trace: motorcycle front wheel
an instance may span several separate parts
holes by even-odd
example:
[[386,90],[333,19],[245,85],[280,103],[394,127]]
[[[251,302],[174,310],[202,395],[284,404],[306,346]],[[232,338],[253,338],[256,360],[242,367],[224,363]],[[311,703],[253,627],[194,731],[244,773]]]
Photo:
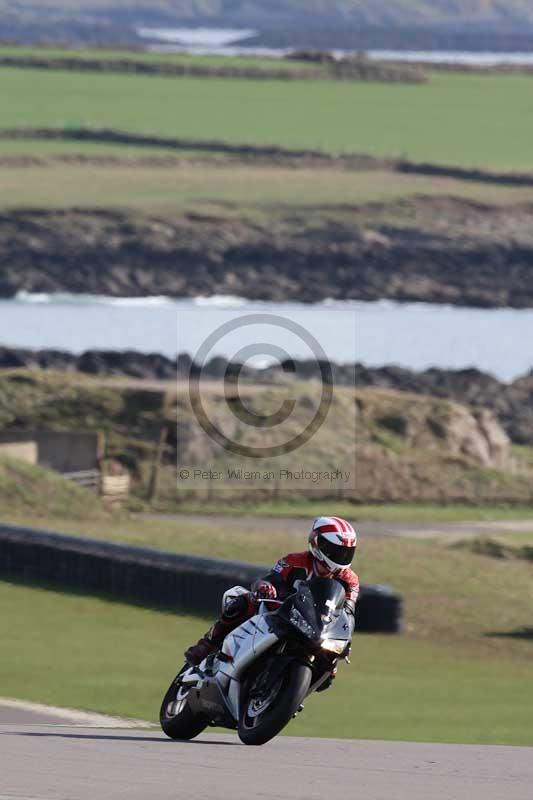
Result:
[[311,683],[312,671],[308,665],[297,662],[291,662],[285,671],[273,684],[268,686],[266,690],[260,688],[259,680],[252,683],[242,703],[242,708],[238,728],[238,735],[242,742],[248,745],[262,745],[276,736],[287,725],[299,708],[307,693]]
[[180,681],[181,671],[171,684],[164,697],[160,711],[160,724],[163,731],[169,738],[177,740],[190,740],[199,735],[208,725],[209,719],[202,715],[194,713],[188,704],[188,695],[190,691],[190,687],[182,685]]

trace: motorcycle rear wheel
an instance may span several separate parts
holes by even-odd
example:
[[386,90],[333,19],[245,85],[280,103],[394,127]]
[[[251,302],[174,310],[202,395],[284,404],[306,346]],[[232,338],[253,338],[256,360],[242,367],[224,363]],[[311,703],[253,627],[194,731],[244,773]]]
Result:
[[164,697],[160,711],[160,724],[163,731],[169,738],[176,740],[190,740],[199,735],[209,724],[209,719],[202,715],[194,713],[188,703],[188,695],[190,688],[181,686],[179,679],[181,671],[171,684]]
[[243,699],[242,709],[238,727],[238,736],[245,745],[262,745],[276,736],[287,725],[299,708],[307,693],[311,684],[312,672],[308,665],[297,662],[291,662],[281,677],[279,682],[273,689],[274,697],[262,699],[254,698],[253,691]]

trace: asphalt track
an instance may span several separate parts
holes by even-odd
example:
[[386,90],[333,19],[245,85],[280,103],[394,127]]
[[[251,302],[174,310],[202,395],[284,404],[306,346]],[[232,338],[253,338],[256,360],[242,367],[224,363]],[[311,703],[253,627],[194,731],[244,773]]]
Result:
[[[419,538],[423,539],[440,538],[450,542],[455,540],[484,535],[527,532],[533,531],[533,519],[525,520],[478,521],[454,522],[434,522],[430,523],[414,522],[374,521],[356,522],[355,526],[359,534],[366,539],[383,536],[391,536],[403,538]],[[269,532],[294,534],[304,538],[309,526],[309,517],[291,518],[241,515],[237,516],[210,514],[160,514],[147,513],[136,515],[140,519],[148,519],[174,521],[178,527],[192,524],[219,529],[223,528],[229,531],[236,530],[240,532],[265,533]]]
[[58,715],[49,718],[47,725],[41,721],[30,723],[28,714],[22,710],[18,722],[14,710],[0,708],[0,800],[180,800],[187,797],[196,800],[325,800],[329,798],[376,800],[531,800],[533,793],[533,748],[498,747],[345,740],[325,740],[282,737],[258,749],[242,746],[236,736],[208,733],[189,743],[171,742],[157,730],[129,730],[62,725]]

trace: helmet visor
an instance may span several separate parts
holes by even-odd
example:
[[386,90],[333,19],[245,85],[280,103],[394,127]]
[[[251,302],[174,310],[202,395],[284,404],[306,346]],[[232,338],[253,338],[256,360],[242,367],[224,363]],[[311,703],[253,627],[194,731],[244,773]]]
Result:
[[318,540],[318,546],[321,552],[329,559],[338,565],[347,566],[351,564],[355,554],[355,546],[348,546],[332,543],[322,535],[319,535]]

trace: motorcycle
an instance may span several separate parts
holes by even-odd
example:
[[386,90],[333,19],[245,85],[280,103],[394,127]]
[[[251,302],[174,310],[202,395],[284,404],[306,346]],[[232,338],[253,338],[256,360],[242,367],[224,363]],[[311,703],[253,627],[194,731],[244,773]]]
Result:
[[[197,666],[186,664],[173,681],[165,695],[160,710],[160,724],[165,734],[172,739],[191,740],[210,725],[236,730],[242,742],[248,745],[261,745],[275,737],[303,708],[303,700],[314,692],[325,688],[338,658],[348,659],[353,631],[353,617],[345,612],[345,589],[338,581],[315,577],[308,581],[295,582],[295,592],[283,601],[261,601],[256,614],[227,635],[219,652],[211,654]],[[226,594],[245,592],[241,586]]]

